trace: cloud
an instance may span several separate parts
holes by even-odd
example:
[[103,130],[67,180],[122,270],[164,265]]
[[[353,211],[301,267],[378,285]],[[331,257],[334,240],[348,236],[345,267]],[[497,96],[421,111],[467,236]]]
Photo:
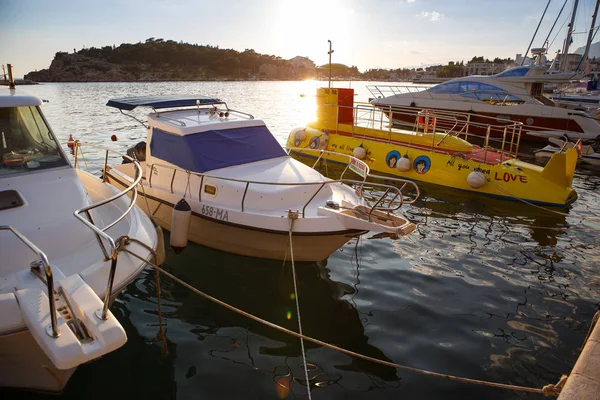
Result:
[[419,14],[417,14],[417,17],[420,18],[428,19],[428,20],[433,22],[440,21],[444,16],[444,15],[438,12],[434,11],[430,12],[424,11]]

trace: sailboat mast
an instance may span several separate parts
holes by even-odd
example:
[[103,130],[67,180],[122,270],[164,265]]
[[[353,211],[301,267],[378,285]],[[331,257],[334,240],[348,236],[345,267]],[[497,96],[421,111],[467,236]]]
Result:
[[566,72],[567,64],[568,52],[571,40],[572,40],[572,35],[574,28],[575,18],[579,0],[575,0],[574,3],[571,20],[568,31],[567,36],[565,40],[563,55],[561,62],[561,66],[560,70],[563,72]]
[[598,10],[600,4],[600,0],[597,0],[592,18],[592,22],[591,23],[584,53],[582,59],[582,64],[583,62],[584,64],[587,59],[592,40],[594,36],[596,18]]

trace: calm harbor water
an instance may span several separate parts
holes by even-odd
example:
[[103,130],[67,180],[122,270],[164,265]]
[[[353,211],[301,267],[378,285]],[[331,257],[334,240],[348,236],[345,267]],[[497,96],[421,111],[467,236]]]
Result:
[[[600,300],[600,276],[598,238],[600,207],[600,169],[578,168],[573,183],[580,197],[571,207],[546,209],[423,185],[423,196],[417,205],[406,207],[403,212],[419,224],[416,233],[399,240],[362,238],[348,243],[322,263],[296,263],[300,305],[304,334],[379,359],[447,374],[539,388],[570,372]],[[126,329],[129,340],[123,348],[78,369],[63,395],[51,399],[141,398],[146,399],[256,399],[307,398],[299,340],[231,312],[196,295],[167,278],[161,277],[164,338],[159,334],[155,274],[148,269],[124,290],[111,309]],[[251,113],[264,120],[283,145],[290,130],[314,118],[314,82],[172,82],[168,83],[112,83],[50,84],[22,87],[26,91],[49,101],[42,108],[59,138],[65,141],[70,134],[82,141],[98,143],[123,151],[143,138],[145,132],[137,122],[104,105],[109,98],[139,95],[187,93],[215,96],[227,101],[230,107]],[[204,292],[269,321],[298,331],[291,266],[277,261],[249,259],[191,244],[181,255],[168,251],[165,268]],[[468,385],[402,371],[355,358],[305,342],[313,399],[481,398],[492,399],[540,398],[544,396]],[[368,100],[367,82],[339,83],[356,88],[358,101]],[[0,398],[47,398],[26,392],[2,390]],[[91,169],[98,170],[103,160],[103,153],[85,153]],[[116,143],[109,140],[113,133],[120,138]]]

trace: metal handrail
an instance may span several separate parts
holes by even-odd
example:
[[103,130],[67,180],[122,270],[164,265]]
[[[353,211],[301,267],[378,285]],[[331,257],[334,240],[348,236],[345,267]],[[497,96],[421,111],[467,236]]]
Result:
[[[132,184],[121,192],[105,199],[74,211],[74,216],[95,233],[97,237],[105,240],[109,245],[109,253],[105,248],[102,241],[99,240],[101,248],[105,256],[106,260],[111,260],[111,265],[102,311],[95,314],[103,320],[107,319],[108,313],[108,307],[112,291],[117,264],[117,255],[115,242],[110,235],[105,232],[118,223],[129,214],[135,205],[137,197],[137,187],[143,176],[141,167],[139,163],[128,155],[90,143],[85,143],[85,145],[106,151],[104,170],[106,172],[109,151],[117,154],[133,163],[135,170],[135,175]],[[101,229],[81,215],[84,214],[91,217],[90,211],[104,205],[112,202],[126,195],[130,191],[132,192],[130,204],[125,211],[118,218]],[[82,142],[76,141],[74,145],[75,164],[77,164],[78,150]]]
[[44,268],[44,272],[46,276],[46,283],[48,292],[50,316],[51,320],[51,333],[48,333],[51,337],[56,338],[60,336],[57,324],[56,309],[54,293],[54,284],[52,270],[48,258],[45,253],[24,235],[12,226],[6,225],[1,225],[0,230],[9,230],[16,236],[39,257]]
[[[302,209],[302,217],[305,218],[305,211],[307,207],[317,195],[325,186],[338,183],[345,184],[354,184],[370,186],[385,189],[389,189],[386,194],[390,191],[396,191],[395,198],[399,197],[403,199],[404,195],[399,188],[394,186],[370,182],[366,182],[366,177],[370,176],[368,165],[362,161],[346,154],[332,152],[312,149],[298,148],[288,148],[289,150],[306,151],[316,151],[335,154],[353,159],[357,162],[364,164],[368,174],[360,181],[340,178],[340,179],[309,182],[275,182],[255,181],[224,177],[222,177],[182,170],[172,166],[157,163],[149,164],[148,167],[151,170],[156,167],[174,170],[174,176],[178,172],[198,177],[203,182],[205,178],[211,178],[217,180],[242,183],[246,186],[241,199],[240,209],[243,213],[245,208],[246,194],[250,185],[285,186],[311,186],[318,185],[318,188],[304,205]],[[404,183],[403,189],[407,185],[413,185],[417,193],[416,197],[406,201],[402,200],[400,205],[404,203],[411,204],[416,201],[420,192],[417,185],[413,181],[398,179],[391,179]],[[388,208],[380,208],[384,211]],[[394,210],[399,209],[397,206]]]
[[[518,146],[523,125],[521,122],[506,120],[506,123],[500,124],[498,118],[469,113],[441,110],[434,110],[426,116],[434,119],[431,127],[425,126],[423,130],[425,134],[432,134],[432,142],[428,147],[433,151],[448,154],[452,153],[440,146],[449,136],[459,137],[463,136],[467,140],[470,128],[479,128],[485,131],[484,137],[486,144],[483,152],[493,150],[488,144],[493,141],[497,141],[502,146],[500,152],[502,156],[509,155],[516,158],[518,154]],[[419,124],[419,115],[424,115],[421,109],[412,107],[392,106],[374,106],[369,103],[357,103],[352,106],[341,106],[337,104],[325,104],[324,107],[332,107],[338,110],[339,115],[339,108],[353,109],[352,135],[357,138],[366,137],[355,132],[355,128],[362,127],[389,133],[388,139],[392,143],[392,134],[408,134],[416,136],[421,135]],[[413,128],[402,130],[393,126],[394,116],[403,116],[408,120],[413,118],[415,122],[407,123]],[[423,145],[408,141],[404,144],[409,147]],[[510,149],[506,151],[507,139],[506,134],[510,135]],[[495,139],[492,135],[498,132],[501,139]],[[340,130],[337,119],[335,122],[336,130]],[[436,134],[443,135],[441,139],[436,139]],[[378,129],[376,125],[388,127]],[[513,154],[513,144],[517,143]],[[473,121],[473,117],[477,117],[477,121]],[[363,117],[368,114],[368,118]]]
[[[370,172],[370,167],[364,162],[353,156],[346,154],[337,152],[322,150],[307,148],[289,147],[285,147],[288,151],[303,152],[317,152],[323,154],[328,154],[345,157],[351,160],[358,161],[366,167],[366,172],[363,181],[357,181],[342,178],[350,166],[350,162],[346,164],[346,167],[340,177],[341,181],[354,183],[371,185],[383,188],[391,187],[388,185],[375,183],[373,182],[367,182],[367,179],[375,179],[388,180],[400,183],[402,183],[400,190],[403,203],[412,204],[420,197],[420,190],[417,184],[411,180],[393,177],[377,175]],[[408,186],[411,186],[416,193],[414,197],[407,201],[404,200],[404,193],[401,191]],[[319,157],[317,161],[321,158]],[[312,166],[316,165],[316,163]]]

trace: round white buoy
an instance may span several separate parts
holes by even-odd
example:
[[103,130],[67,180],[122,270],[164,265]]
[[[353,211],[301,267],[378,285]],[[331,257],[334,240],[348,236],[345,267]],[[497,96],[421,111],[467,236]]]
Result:
[[467,181],[468,185],[473,188],[480,188],[485,184],[486,180],[485,176],[482,172],[478,171],[474,171],[468,174]]
[[306,138],[306,132],[304,129],[300,129],[296,131],[294,135],[294,140],[297,142],[303,142]]
[[410,170],[411,166],[411,160],[407,157],[403,156],[398,160],[396,164],[396,168],[400,171],[405,172]]
[[187,245],[189,228],[191,220],[191,208],[185,199],[181,199],[173,208],[170,240],[170,244],[172,248],[177,254],[184,250]]
[[360,145],[353,150],[353,155],[354,157],[359,159],[362,160],[366,157],[367,152],[365,148],[361,145]]
[[156,259],[156,265],[161,265],[164,263],[166,256],[165,251],[164,238],[164,234],[162,229],[152,218],[151,220],[157,234],[157,238]]

